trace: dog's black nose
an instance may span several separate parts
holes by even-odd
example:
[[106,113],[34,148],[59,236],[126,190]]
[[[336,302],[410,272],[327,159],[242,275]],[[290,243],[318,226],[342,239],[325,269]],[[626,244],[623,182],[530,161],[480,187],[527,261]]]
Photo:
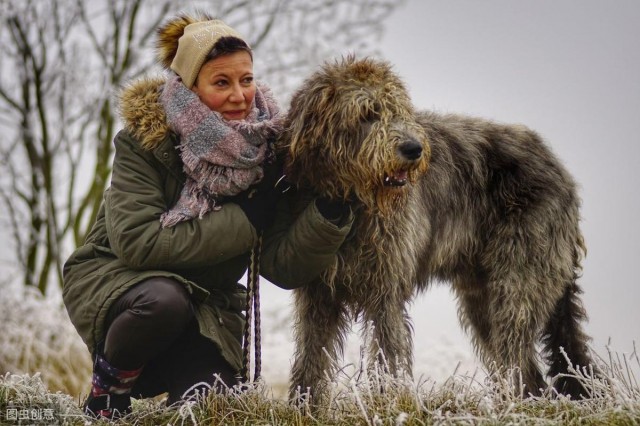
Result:
[[409,160],[415,160],[421,157],[423,149],[420,143],[412,140],[407,142],[402,143],[398,148],[400,153]]

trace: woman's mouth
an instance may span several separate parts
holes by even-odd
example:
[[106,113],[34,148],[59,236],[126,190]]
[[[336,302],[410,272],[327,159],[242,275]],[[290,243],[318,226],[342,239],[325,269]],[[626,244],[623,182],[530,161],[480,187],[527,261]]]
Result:
[[222,112],[223,117],[228,120],[241,120],[245,118],[246,118],[246,111],[244,110],[229,110],[231,111],[226,111]]

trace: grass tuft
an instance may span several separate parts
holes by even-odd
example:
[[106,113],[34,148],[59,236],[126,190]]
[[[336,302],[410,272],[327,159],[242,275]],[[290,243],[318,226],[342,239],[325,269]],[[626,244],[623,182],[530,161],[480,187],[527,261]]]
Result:
[[[489,374],[481,381],[472,376],[453,375],[445,383],[437,385],[432,381],[422,379],[415,381],[405,375],[393,378],[377,365],[367,369],[361,365],[344,367],[331,383],[330,396],[321,406],[299,408],[285,400],[273,397],[271,389],[261,381],[246,387],[230,389],[225,394],[214,394],[170,408],[166,407],[163,400],[134,400],[133,413],[114,423],[133,425],[208,425],[215,424],[238,425],[373,425],[480,424],[492,425],[505,424],[631,425],[640,423],[640,391],[637,380],[640,362],[635,351],[630,355],[621,355],[611,352],[608,359],[598,358],[599,378],[584,371],[575,371],[576,375],[594,395],[591,399],[574,400],[554,393],[550,387],[543,397],[519,399],[508,380]],[[53,409],[56,421],[46,424],[84,425],[109,423],[102,421],[92,421],[82,415],[78,400],[59,392],[51,393],[43,383],[40,375],[8,375],[0,376],[0,424],[18,424],[7,419],[8,410]]]
[[40,371],[40,378],[52,391],[61,391],[70,395],[77,396],[88,391],[91,375],[91,359],[86,347],[73,327],[59,298],[46,298],[33,288],[0,283],[0,291],[3,295],[0,299],[0,374],[8,372],[16,374],[33,374]]
[[[298,407],[272,393],[283,384],[268,384],[262,381],[184,403],[178,407],[167,408],[163,399],[134,400],[133,413],[114,423],[94,420],[84,416],[80,408],[82,397],[89,389],[91,364],[86,350],[59,304],[24,289],[24,293],[5,291],[0,303],[0,371],[11,371],[0,375],[0,425],[32,424],[37,425],[232,425],[427,425],[435,424],[484,425],[519,424],[550,425],[554,424],[581,425],[640,425],[640,361],[635,345],[631,353],[621,354],[608,347],[605,358],[594,353],[596,375],[591,370],[573,369],[568,373],[582,382],[590,393],[591,399],[574,400],[558,394],[549,386],[540,397],[523,399],[511,380],[517,373],[500,374],[481,371],[471,375],[453,373],[444,383],[421,377],[414,379],[404,373],[395,377],[386,373],[384,356],[377,354],[373,363],[363,348],[357,363],[340,366],[334,361],[339,374],[328,378],[328,396],[321,405]],[[370,344],[370,333],[365,333],[364,348]]]

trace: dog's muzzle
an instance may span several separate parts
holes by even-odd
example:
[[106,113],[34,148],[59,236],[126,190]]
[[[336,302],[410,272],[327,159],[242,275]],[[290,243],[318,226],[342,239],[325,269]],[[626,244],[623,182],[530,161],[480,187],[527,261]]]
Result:
[[408,178],[408,170],[412,167],[409,167],[419,161],[423,153],[423,148],[421,144],[414,140],[405,141],[397,147],[397,152],[402,162],[407,163],[407,168],[398,170],[384,177],[384,185],[387,186],[400,187],[406,185]]

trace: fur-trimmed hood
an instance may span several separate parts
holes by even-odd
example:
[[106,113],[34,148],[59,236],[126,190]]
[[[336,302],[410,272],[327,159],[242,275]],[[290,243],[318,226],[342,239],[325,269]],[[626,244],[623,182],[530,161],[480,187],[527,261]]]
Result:
[[119,111],[126,130],[139,141],[143,148],[150,150],[158,146],[166,137],[170,130],[167,122],[164,108],[160,101],[160,96],[163,86],[166,81],[166,77],[144,77],[127,84],[120,92],[118,97]]

